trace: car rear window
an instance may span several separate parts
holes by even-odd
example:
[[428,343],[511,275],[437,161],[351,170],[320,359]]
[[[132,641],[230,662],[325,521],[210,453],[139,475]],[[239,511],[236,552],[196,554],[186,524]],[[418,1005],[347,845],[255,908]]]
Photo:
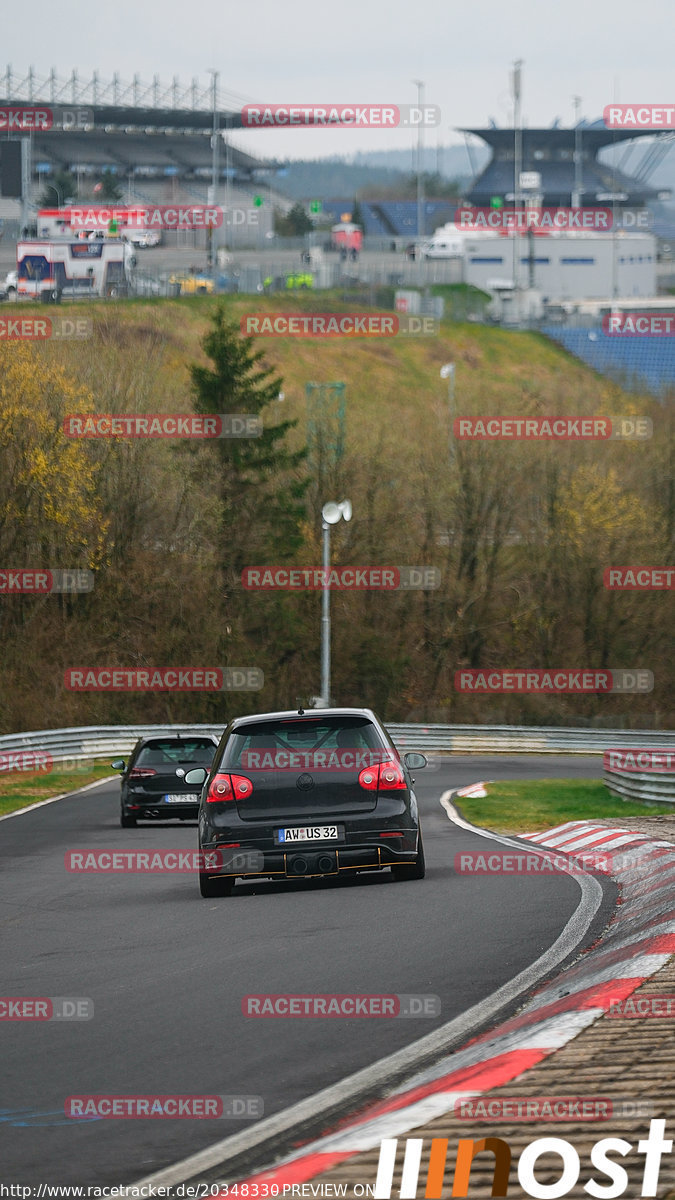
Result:
[[171,738],[156,740],[148,743],[140,750],[135,766],[159,766],[163,765],[195,763],[201,765],[210,765],[215,751],[215,744],[211,739],[201,737],[175,739]]
[[359,750],[380,749],[385,745],[375,725],[366,718],[319,718],[314,719],[292,718],[248,724],[232,734],[227,742],[221,766],[233,768],[240,766],[243,752],[271,750],[293,751],[351,749]]

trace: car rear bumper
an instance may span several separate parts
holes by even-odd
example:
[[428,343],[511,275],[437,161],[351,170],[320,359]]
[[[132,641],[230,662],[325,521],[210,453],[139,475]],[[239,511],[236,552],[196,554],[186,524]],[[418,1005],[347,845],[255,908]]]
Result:
[[199,803],[192,800],[184,803],[172,803],[168,804],[161,800],[155,801],[132,801],[122,804],[124,814],[140,820],[163,820],[189,817],[196,820],[199,812]]
[[262,850],[259,846],[241,844],[235,848],[221,849],[218,843],[201,845],[205,858],[204,874],[211,878],[226,875],[242,878],[291,878],[333,875],[358,870],[376,870],[399,864],[414,863],[416,859],[417,830],[409,830],[407,838],[375,840],[342,842],[309,843],[304,847],[297,843],[292,849],[275,848]]

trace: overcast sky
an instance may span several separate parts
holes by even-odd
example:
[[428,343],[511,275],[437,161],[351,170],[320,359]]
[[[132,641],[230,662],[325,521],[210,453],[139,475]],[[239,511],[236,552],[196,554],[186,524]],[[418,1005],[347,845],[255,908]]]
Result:
[[[3,27],[3,60],[20,73],[32,66],[40,77],[53,67],[64,77],[76,68],[83,81],[96,69],[104,80],[117,71],[123,81],[137,73],[148,84],[156,73],[167,84],[175,74],[187,85],[194,75],[206,86],[209,68],[219,69],[222,102],[361,102],[414,103],[417,95],[412,79],[425,81],[427,101],[441,106],[441,126],[425,133],[427,146],[458,141],[454,126],[483,126],[493,116],[499,125],[511,123],[510,75],[514,59],[524,59],[522,89],[525,125],[573,124],[573,94],[582,96],[582,116],[595,120],[608,102],[673,102],[674,0],[568,0],[564,5],[545,0],[431,1],[424,2],[352,0],[247,0],[236,4],[223,0],[120,0],[95,6],[80,0],[34,0]],[[410,131],[327,129],[238,132],[235,144],[263,157],[313,157],[410,146]]]

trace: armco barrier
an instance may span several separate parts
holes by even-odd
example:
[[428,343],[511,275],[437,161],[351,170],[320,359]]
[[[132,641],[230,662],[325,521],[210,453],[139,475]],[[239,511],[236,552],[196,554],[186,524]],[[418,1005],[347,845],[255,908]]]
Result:
[[[675,731],[537,727],[406,724],[388,724],[387,729],[400,751],[472,753],[601,754],[608,748],[675,748]],[[40,750],[49,753],[55,761],[77,757],[99,760],[129,754],[138,737],[180,732],[212,733],[220,737],[225,726],[202,724],[82,727],[27,732],[0,737],[0,755],[23,750]]]
[[633,800],[645,803],[654,803],[675,805],[675,774],[650,771],[636,772],[623,770],[613,767],[604,769],[603,780],[608,789],[617,796],[625,800]]

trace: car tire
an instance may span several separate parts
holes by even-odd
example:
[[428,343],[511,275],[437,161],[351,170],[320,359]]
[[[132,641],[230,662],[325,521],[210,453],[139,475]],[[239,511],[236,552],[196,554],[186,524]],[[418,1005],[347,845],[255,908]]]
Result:
[[234,876],[225,876],[211,877],[207,873],[199,871],[199,879],[200,893],[203,898],[215,898],[231,896],[233,891],[236,880]]
[[399,864],[392,867],[392,875],[395,881],[400,882],[411,880],[419,880],[425,878],[425,860],[423,843],[421,829],[418,834],[418,848],[415,862],[411,864]]
[[128,815],[121,809],[120,816],[120,826],[123,828],[133,828],[137,826],[137,818]]

